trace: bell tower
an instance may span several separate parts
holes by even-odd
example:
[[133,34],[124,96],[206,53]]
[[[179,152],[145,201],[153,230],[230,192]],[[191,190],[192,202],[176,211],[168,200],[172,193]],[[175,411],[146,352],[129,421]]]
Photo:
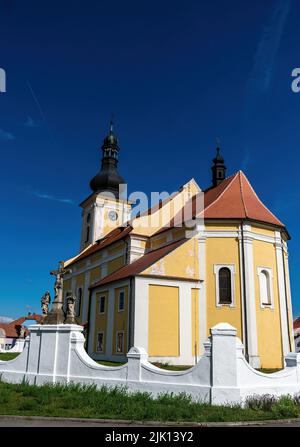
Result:
[[90,187],[93,192],[87,199],[79,205],[83,208],[82,215],[82,226],[80,250],[84,250],[88,246],[94,243],[115,228],[122,226],[130,219],[131,206],[122,192],[126,192],[126,184],[124,179],[119,173],[117,169],[120,149],[117,138],[114,133],[113,123],[111,120],[108,134],[104,140],[102,146],[102,157],[101,168],[98,173],[94,176],[90,182]]
[[216,148],[217,152],[216,156],[213,160],[213,166],[211,167],[212,171],[212,183],[213,187],[217,186],[225,179],[226,175],[226,167],[224,163],[224,159],[220,153],[220,148],[218,147]]

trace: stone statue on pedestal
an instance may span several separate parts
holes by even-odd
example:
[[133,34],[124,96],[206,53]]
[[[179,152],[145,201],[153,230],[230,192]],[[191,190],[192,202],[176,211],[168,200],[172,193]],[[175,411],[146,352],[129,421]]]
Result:
[[49,305],[51,301],[51,299],[49,291],[46,291],[44,295],[42,296],[41,301],[42,314],[44,318],[47,314],[48,316]]
[[44,320],[44,324],[63,324],[65,319],[65,315],[63,309],[63,299],[62,295],[63,291],[63,278],[65,274],[71,273],[71,269],[64,269],[63,265],[64,264],[60,263],[59,269],[50,272],[50,274],[56,277],[54,288],[55,296],[52,305],[52,309],[47,315]]
[[72,294],[68,294],[68,295],[66,298],[67,306],[66,315],[65,324],[78,324],[75,313],[75,303],[76,299],[74,295]]

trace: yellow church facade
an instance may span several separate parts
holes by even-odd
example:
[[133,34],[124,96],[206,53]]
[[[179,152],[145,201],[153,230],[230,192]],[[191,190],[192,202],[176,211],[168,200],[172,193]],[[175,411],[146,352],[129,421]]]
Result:
[[[227,178],[223,159],[218,149],[212,168],[212,186],[202,191],[193,178],[168,199],[131,219],[130,201],[120,197],[119,186],[125,182],[117,170],[119,148],[112,127],[102,146],[103,153],[101,170],[90,183],[93,192],[82,204],[82,227],[80,251],[75,257],[63,263],[72,271],[64,277],[64,298],[71,292],[77,297],[77,319],[86,326],[87,350],[93,359],[119,362],[126,361],[126,354],[132,346],[145,347],[151,362],[193,365],[202,353],[211,327],[221,322],[228,322],[236,328],[245,348],[245,355],[254,368],[282,368],[285,354],[294,350],[292,330],[292,313],[287,244],[289,235],[285,227],[263,204],[257,196],[244,173],[240,171]],[[186,209],[189,218],[183,218]]]

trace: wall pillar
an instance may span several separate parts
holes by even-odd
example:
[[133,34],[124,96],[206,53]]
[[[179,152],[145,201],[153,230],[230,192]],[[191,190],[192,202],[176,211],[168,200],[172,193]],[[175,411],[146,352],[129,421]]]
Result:
[[242,224],[243,225],[244,243],[245,276],[246,305],[247,340],[248,344],[248,360],[250,365],[254,368],[260,368],[260,360],[258,352],[257,330],[256,315],[256,299],[255,292],[254,269],[253,246],[253,239],[250,234],[251,226]]
[[207,338],[207,311],[206,288],[206,238],[202,232],[198,237],[198,255],[199,273],[199,277],[202,281],[200,286],[199,295],[199,339],[200,355],[204,354],[204,344]]
[[240,402],[240,392],[237,386],[237,331],[234,327],[227,323],[220,323],[210,329],[211,335],[211,379],[212,383],[211,394],[211,404],[222,404]]
[[280,232],[276,230],[275,235],[275,249],[276,253],[277,275],[277,280],[279,296],[280,314],[281,330],[282,344],[283,352],[283,356],[285,356],[289,353],[290,349],[289,344],[289,337],[288,330],[287,299],[285,287],[284,267],[283,262],[282,241]]

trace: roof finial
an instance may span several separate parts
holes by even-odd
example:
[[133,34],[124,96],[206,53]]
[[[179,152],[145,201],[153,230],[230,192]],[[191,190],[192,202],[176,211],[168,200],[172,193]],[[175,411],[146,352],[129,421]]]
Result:
[[217,152],[221,151],[220,150],[221,142],[219,137],[216,137]]
[[113,133],[114,119],[114,115],[115,114],[111,113],[110,126],[110,133]]

